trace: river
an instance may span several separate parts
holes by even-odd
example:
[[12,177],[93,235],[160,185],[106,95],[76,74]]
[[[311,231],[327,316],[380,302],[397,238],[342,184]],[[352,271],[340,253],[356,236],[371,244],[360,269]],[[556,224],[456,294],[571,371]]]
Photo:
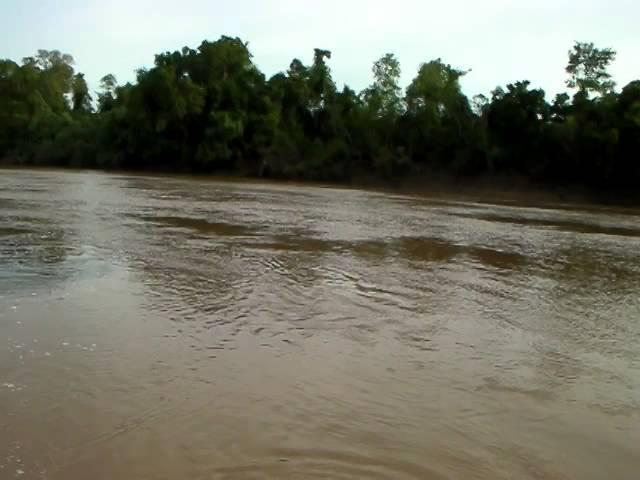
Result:
[[494,204],[462,199],[417,197],[369,191],[264,183],[50,171],[0,170],[0,478],[73,480],[348,479],[523,479],[636,480],[640,474],[640,211],[571,205],[532,208],[517,202]]

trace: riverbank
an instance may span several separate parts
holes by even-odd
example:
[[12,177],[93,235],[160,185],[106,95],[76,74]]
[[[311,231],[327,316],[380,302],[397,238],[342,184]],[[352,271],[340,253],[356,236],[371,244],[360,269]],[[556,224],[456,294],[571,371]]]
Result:
[[275,185],[307,186],[321,188],[357,189],[420,197],[433,197],[449,200],[507,205],[511,204],[528,207],[573,209],[588,206],[592,208],[634,210],[640,206],[640,195],[627,192],[622,193],[593,191],[581,186],[575,185],[562,187],[548,184],[534,183],[524,177],[512,175],[488,176],[471,178],[433,174],[410,178],[398,178],[391,180],[362,176],[343,182],[300,179],[247,176],[232,172],[212,174],[196,174],[189,172],[180,172],[163,169],[153,170],[108,169],[0,164],[0,171],[43,171],[79,173],[87,172],[148,177],[194,179],[202,181],[229,182],[240,182],[254,184],[265,183]]

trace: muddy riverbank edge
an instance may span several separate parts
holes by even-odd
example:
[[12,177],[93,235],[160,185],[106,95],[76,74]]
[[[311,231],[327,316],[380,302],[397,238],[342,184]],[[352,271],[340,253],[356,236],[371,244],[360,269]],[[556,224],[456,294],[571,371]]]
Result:
[[0,163],[0,171],[32,171],[68,173],[103,173],[164,178],[171,177],[196,179],[201,181],[262,183],[283,186],[290,185],[329,188],[361,189],[384,193],[422,197],[434,197],[443,199],[485,203],[508,204],[530,207],[578,207],[588,205],[606,208],[617,207],[634,210],[640,207],[640,191],[602,191],[592,190],[582,185],[567,185],[563,186],[533,182],[526,177],[514,175],[502,175],[478,177],[456,177],[438,174],[424,174],[419,176],[396,178],[389,180],[365,176],[358,176],[348,181],[327,181],[265,177],[250,175],[243,175],[236,172],[219,172],[215,174],[198,174],[159,169],[147,170],[105,169],[19,165]]

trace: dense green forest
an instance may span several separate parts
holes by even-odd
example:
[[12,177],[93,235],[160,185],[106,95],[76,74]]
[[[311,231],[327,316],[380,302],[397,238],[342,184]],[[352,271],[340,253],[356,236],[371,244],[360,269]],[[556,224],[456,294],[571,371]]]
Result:
[[410,85],[404,91],[399,84],[401,67],[394,54],[386,54],[373,64],[373,83],[359,94],[346,86],[339,91],[331,75],[329,50],[316,49],[309,65],[295,58],[286,71],[267,79],[254,64],[247,43],[237,38],[223,37],[214,42],[205,41],[197,48],[157,54],[153,68],[138,70],[136,83],[119,85],[113,75],[103,77],[99,91],[92,95],[83,74],[74,72],[72,57],[57,51],[41,51],[18,64],[10,60],[0,60],[0,161],[5,164],[168,170],[337,181],[417,179],[444,174],[455,179],[492,176],[520,176],[547,185],[579,185],[597,190],[634,189],[640,182],[640,81],[635,81],[617,91],[607,69],[616,56],[612,49],[600,49],[589,43],[576,43],[569,54],[566,76],[569,93],[557,95],[549,104],[544,92],[524,80],[496,88],[489,97],[482,95],[469,99],[461,92],[460,79],[467,73],[438,59],[423,63]]

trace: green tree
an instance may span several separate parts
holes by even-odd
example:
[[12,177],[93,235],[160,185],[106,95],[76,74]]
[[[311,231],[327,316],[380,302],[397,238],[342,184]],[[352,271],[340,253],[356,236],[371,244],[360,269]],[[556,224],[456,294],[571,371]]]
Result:
[[640,81],[636,80],[625,86],[617,100],[616,108],[618,139],[615,161],[611,171],[611,179],[615,188],[622,187],[636,192],[640,181],[640,161],[638,161],[637,153],[640,149]]
[[331,51],[317,48],[314,51],[314,57],[312,66],[308,71],[309,76],[308,80],[311,94],[311,100],[310,109],[315,110],[323,108],[327,102],[331,101],[336,92],[336,87],[331,75],[331,71],[326,61],[331,58]]
[[415,164],[423,168],[426,164],[432,168],[450,168],[457,171],[463,171],[469,162],[470,148],[468,141],[471,137],[469,133],[472,126],[472,112],[467,98],[461,91],[460,80],[467,72],[455,68],[437,59],[421,65],[416,77],[407,88],[405,100],[407,105],[406,127],[402,129],[405,133],[406,149]]
[[403,109],[403,103],[401,94],[402,90],[399,84],[401,73],[400,63],[392,53],[387,53],[375,62],[372,69],[374,77],[374,81],[372,85],[363,92],[363,98],[369,109],[377,116],[384,116],[395,117],[401,113]]
[[44,101],[55,113],[60,113],[69,110],[69,105],[67,99],[67,95],[71,93],[74,79],[74,61],[73,56],[56,51],[39,50],[35,57],[28,57],[23,60],[24,69],[30,73],[26,74],[38,79],[37,80],[37,90]]
[[406,100],[409,111],[413,113],[427,110],[434,118],[439,118],[458,109],[463,104],[468,102],[462,93],[459,81],[467,72],[456,69],[438,59],[421,65],[417,76],[411,83],[407,89]]
[[88,86],[83,73],[78,73],[73,77],[72,90],[72,108],[74,112],[91,113],[93,109],[92,102],[92,98],[89,92]]
[[100,90],[98,93],[98,111],[102,113],[112,110],[115,107],[118,85],[116,77],[112,74],[107,74],[100,81]]
[[582,42],[576,42],[573,48],[569,53],[569,60],[566,70],[570,77],[566,83],[569,88],[576,89],[581,93],[586,94],[594,93],[595,94],[604,95],[613,91],[615,84],[607,70],[608,66],[616,59],[616,53],[613,49],[609,48],[600,49],[595,47],[594,43]]
[[493,99],[487,110],[487,125],[489,141],[489,168],[495,172],[499,171],[523,174],[540,175],[546,166],[544,152],[544,129],[550,115],[549,107],[545,100],[545,92],[541,89],[530,89],[530,82],[523,81],[508,85],[506,91],[495,89]]

